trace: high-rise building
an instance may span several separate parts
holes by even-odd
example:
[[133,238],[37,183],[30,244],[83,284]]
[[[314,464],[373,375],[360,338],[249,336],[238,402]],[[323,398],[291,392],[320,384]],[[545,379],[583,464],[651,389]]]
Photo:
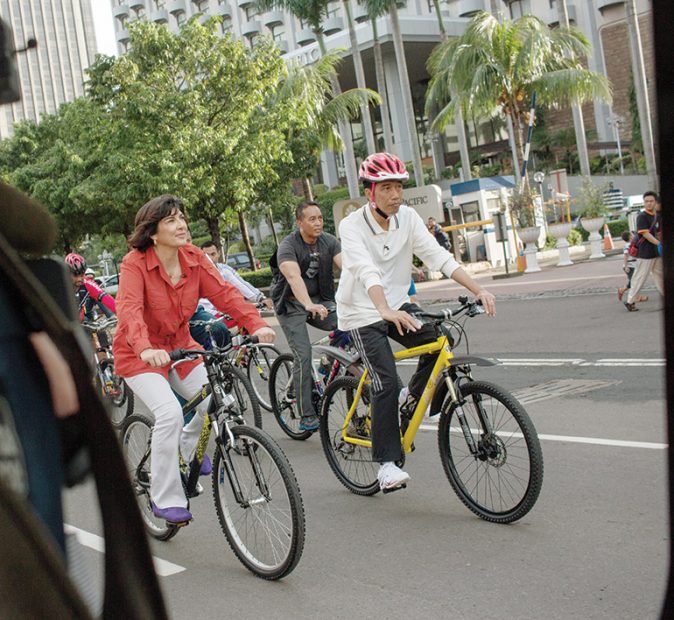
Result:
[[37,40],[37,48],[16,55],[16,61],[22,96],[18,103],[0,106],[0,138],[11,136],[13,123],[26,119],[39,120],[42,113],[55,113],[61,104],[84,94],[84,70],[93,62],[96,52],[96,46],[91,6],[91,0],[0,0],[0,15],[12,28],[16,48],[22,48],[31,37]]
[[[119,51],[123,53],[129,44],[128,24],[136,20],[153,20],[175,31],[193,15],[201,13],[204,18],[214,15],[223,16],[222,31],[253,44],[257,36],[264,35],[274,39],[287,59],[305,64],[315,60],[319,53],[315,37],[308,27],[286,11],[257,12],[255,0],[111,0]],[[598,102],[583,106],[586,129],[595,132],[600,148],[610,148],[618,128],[623,141],[631,138],[630,108],[631,60],[627,31],[624,0],[566,0],[570,24],[580,29],[592,45],[593,51],[586,63],[589,68],[607,76],[614,85],[614,107]],[[440,31],[432,0],[402,0],[398,5],[401,34],[403,38],[422,157],[430,163],[432,140],[424,110],[425,92],[430,77],[426,68],[426,62],[432,50],[440,41]],[[559,24],[559,0],[439,0],[446,33],[451,37],[462,34],[470,17],[480,10],[501,12],[508,20],[532,13],[554,28]],[[396,153],[407,160],[412,159],[390,20],[386,15],[377,20],[377,32],[382,51]],[[330,0],[323,29],[327,48],[346,50],[338,72],[343,89],[355,87],[356,82],[342,0]],[[494,154],[503,147],[506,134],[503,122],[465,118],[470,149]],[[373,28],[360,4],[352,2],[351,11],[356,24],[356,34],[364,65],[367,87],[377,90],[373,50]],[[648,77],[652,77],[652,40],[650,24],[651,0],[636,0]],[[455,127],[449,126],[442,140],[448,162],[458,160],[458,142]],[[555,129],[573,127],[570,110],[546,113],[546,126]],[[329,158],[323,157],[324,180],[332,186],[341,172]],[[372,112],[378,147],[383,147],[383,132],[379,109]],[[355,139],[361,136],[361,126],[355,122],[350,125]],[[651,110],[655,108],[652,89],[653,80],[649,80]]]

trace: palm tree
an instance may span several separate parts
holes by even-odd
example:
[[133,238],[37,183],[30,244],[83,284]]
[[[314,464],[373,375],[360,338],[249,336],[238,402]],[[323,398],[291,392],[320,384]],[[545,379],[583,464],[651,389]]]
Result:
[[[328,0],[257,0],[257,6],[262,11],[267,11],[275,8],[286,10],[292,14],[303,23],[310,27],[317,41],[321,56],[325,56],[327,51],[324,39],[323,23],[327,17],[327,10]],[[350,198],[357,198],[359,193],[356,164],[350,125],[343,120],[338,123],[345,150],[345,168]],[[337,75],[335,74],[330,77],[334,95],[337,96],[342,92]]]
[[377,18],[387,13],[387,4],[378,0],[358,0],[360,4],[366,8],[367,14],[371,24],[373,35],[373,52],[375,64],[375,70],[377,81],[377,88],[381,98],[380,113],[384,136],[385,151],[393,153],[394,149],[393,139],[390,118],[388,98],[381,46],[378,36]]
[[[363,90],[367,87],[365,79],[363,64],[359,48],[353,19],[351,9],[350,0],[342,0],[351,45],[352,57],[355,71],[357,86]],[[368,106],[365,103],[361,108],[362,126],[368,153],[376,152],[372,122]]]
[[415,180],[417,187],[423,186],[423,171],[416,125],[416,117],[414,111],[403,41],[400,29],[396,0],[362,0],[362,4],[367,7],[368,13],[371,17],[388,13],[391,21],[392,35],[400,84],[408,135],[412,156]]
[[[455,113],[455,125],[459,147],[459,151],[464,182],[472,179],[470,158],[468,148],[468,143],[463,116],[460,107],[457,106]],[[433,0],[434,9],[439,26],[441,42],[446,42],[448,37],[442,16],[439,0]],[[438,179],[441,172],[440,163],[444,169],[444,159],[441,163],[435,160],[439,157],[443,157],[444,154],[441,141],[438,142],[439,150],[439,154],[434,147],[433,152],[436,176]],[[433,110],[429,117],[432,132],[432,125],[436,110]]]
[[[474,17],[461,37],[438,46],[429,58],[428,67],[432,78],[427,92],[426,109],[434,105],[444,106],[433,123],[440,129],[452,121],[456,105],[464,111],[470,109],[473,114],[488,117],[502,115],[512,120],[517,153],[522,159],[524,152],[523,126],[528,122],[528,104],[534,91],[540,103],[550,107],[566,106],[573,102],[582,103],[596,98],[611,102],[611,90],[608,79],[581,66],[578,59],[589,52],[589,42],[578,30],[562,28],[551,31],[539,18],[529,15],[501,23],[489,13],[481,12]],[[457,96],[450,100],[452,91]]]
[[288,74],[282,81],[277,90],[273,100],[268,102],[267,106],[273,108],[279,105],[286,105],[293,119],[293,128],[288,138],[295,162],[294,170],[302,177],[304,195],[307,200],[313,200],[313,192],[310,179],[311,172],[316,168],[322,149],[341,150],[343,147],[343,137],[337,129],[341,123],[347,123],[358,116],[359,111],[370,104],[379,104],[380,99],[377,93],[368,89],[351,89],[334,96],[332,80],[337,74],[337,66],[341,61],[341,57],[333,52],[322,56],[315,64],[304,66],[293,64],[288,68]]

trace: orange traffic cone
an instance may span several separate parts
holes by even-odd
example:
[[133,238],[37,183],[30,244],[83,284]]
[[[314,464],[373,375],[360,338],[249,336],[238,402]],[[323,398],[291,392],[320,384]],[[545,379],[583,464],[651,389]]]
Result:
[[608,225],[604,223],[603,250],[613,250],[615,247],[611,235]]

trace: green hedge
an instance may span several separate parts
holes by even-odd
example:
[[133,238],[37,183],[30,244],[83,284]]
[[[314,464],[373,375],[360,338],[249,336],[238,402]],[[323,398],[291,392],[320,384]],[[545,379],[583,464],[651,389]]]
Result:
[[239,272],[240,276],[249,283],[257,288],[265,288],[270,285],[272,278],[271,267],[266,267],[255,271]]

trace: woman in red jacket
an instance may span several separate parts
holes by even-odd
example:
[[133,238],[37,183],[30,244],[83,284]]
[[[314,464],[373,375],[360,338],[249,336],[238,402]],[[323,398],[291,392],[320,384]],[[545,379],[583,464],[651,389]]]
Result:
[[[116,372],[123,377],[136,396],[145,403],[155,417],[151,457],[151,491],[154,515],[174,523],[189,521],[193,517],[188,510],[179,472],[179,452],[187,463],[192,460],[209,400],[200,405],[196,415],[184,428],[181,407],[172,389],[184,397],[192,396],[208,379],[201,360],[185,362],[171,370],[169,351],[178,348],[202,348],[190,337],[188,323],[196,308],[199,298],[206,297],[221,312],[229,314],[262,342],[272,342],[276,334],[260,317],[254,307],[246,302],[236,288],[226,283],[212,263],[201,250],[188,243],[188,233],[182,202],[174,196],[164,195],[149,201],[138,211],[129,244],[133,249],[123,258],[117,302],[118,325],[113,344]],[[210,464],[205,461],[202,465],[202,472],[207,474]]]

